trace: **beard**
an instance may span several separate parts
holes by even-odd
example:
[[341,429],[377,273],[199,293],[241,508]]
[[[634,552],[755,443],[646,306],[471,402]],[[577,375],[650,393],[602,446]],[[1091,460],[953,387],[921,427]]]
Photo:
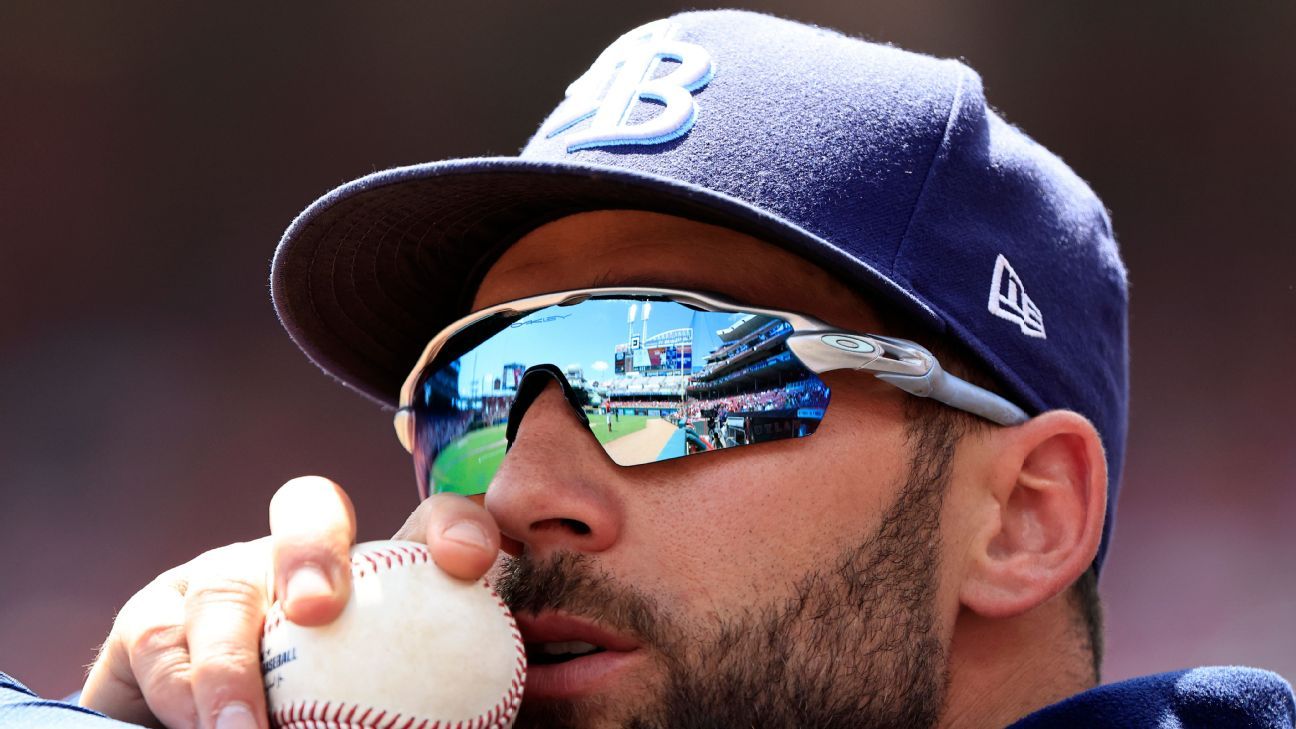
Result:
[[601,569],[589,555],[565,552],[540,565],[524,554],[506,562],[495,587],[513,611],[563,610],[592,619],[636,638],[656,652],[665,674],[653,706],[620,707],[608,696],[585,704],[523,701],[515,729],[590,726],[596,716],[636,711],[620,723],[626,729],[675,729],[751,727],[816,727],[821,729],[879,727],[929,727],[935,725],[943,707],[948,678],[946,657],[934,610],[939,562],[940,515],[954,449],[953,441],[912,427],[919,440],[903,485],[875,531],[794,583],[790,595],[706,621],[681,619],[660,608],[651,595],[621,583]]

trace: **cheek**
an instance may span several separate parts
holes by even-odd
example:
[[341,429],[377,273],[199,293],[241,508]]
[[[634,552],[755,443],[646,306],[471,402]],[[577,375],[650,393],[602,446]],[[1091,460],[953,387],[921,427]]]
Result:
[[844,550],[855,546],[878,528],[880,515],[894,499],[906,468],[901,430],[871,417],[826,419],[818,432],[807,438],[750,446],[653,467],[652,485],[630,504],[622,557],[649,562],[638,566],[652,572],[651,582],[664,600],[698,611],[726,614],[789,592],[793,584],[809,571],[830,566]]

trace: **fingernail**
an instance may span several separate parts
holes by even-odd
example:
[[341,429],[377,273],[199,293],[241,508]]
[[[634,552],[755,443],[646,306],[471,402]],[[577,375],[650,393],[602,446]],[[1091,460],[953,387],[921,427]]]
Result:
[[490,542],[485,532],[473,521],[462,521],[452,525],[442,532],[442,538],[467,546],[485,549],[490,549]]
[[250,709],[245,703],[234,702],[224,706],[217,715],[215,723],[215,729],[257,729],[257,722]]
[[316,565],[306,564],[297,568],[290,577],[286,586],[285,602],[292,602],[303,599],[309,599],[329,596],[333,591],[331,583],[325,572]]

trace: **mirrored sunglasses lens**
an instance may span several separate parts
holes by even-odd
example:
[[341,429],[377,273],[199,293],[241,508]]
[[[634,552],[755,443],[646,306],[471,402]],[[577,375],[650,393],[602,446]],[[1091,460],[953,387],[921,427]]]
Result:
[[544,363],[558,367],[569,381],[575,405],[584,411],[594,436],[618,465],[638,465],[709,451],[812,434],[822,418],[831,393],[821,379],[804,367],[785,345],[792,326],[782,319],[754,314],[700,311],[676,302],[618,299],[592,299],[567,307],[551,307],[511,321],[499,321],[464,332],[452,339],[421,381],[415,398],[416,466],[424,493],[449,491],[466,494],[483,494],[502,462],[508,445],[504,433],[519,384],[530,367]]

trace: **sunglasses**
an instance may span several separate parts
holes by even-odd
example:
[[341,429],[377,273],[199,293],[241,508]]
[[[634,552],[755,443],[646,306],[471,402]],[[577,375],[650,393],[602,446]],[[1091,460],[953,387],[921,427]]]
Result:
[[861,370],[916,396],[928,397],[1004,426],[1024,422],[1026,413],[1006,399],[943,371],[932,353],[909,340],[845,331],[803,314],[748,306],[710,294],[662,288],[630,287],[575,290],[531,297],[490,307],[454,322],[431,340],[403,387],[394,423],[402,444],[414,457],[420,497],[447,491],[471,496],[485,493],[511,445],[526,407],[552,382],[556,382],[570,406],[614,463],[629,466],[813,435],[830,404],[832,392],[819,375],[835,370]]

